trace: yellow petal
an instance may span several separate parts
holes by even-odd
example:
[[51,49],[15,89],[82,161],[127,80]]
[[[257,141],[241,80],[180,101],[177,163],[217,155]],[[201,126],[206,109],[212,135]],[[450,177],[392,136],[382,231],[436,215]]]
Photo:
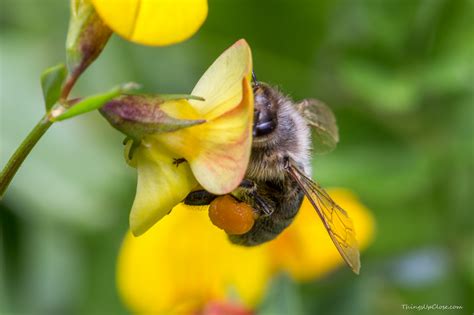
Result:
[[188,161],[195,176],[200,185],[210,192],[217,194],[227,194],[236,188],[244,177],[250,155],[252,138],[251,134],[253,114],[253,95],[249,80],[245,76],[240,82],[241,95],[238,103],[229,111],[224,113],[220,116],[203,124],[164,134],[154,136],[161,144]]
[[226,300],[230,292],[236,293],[241,303],[250,307],[257,305],[263,297],[269,277],[269,262],[265,250],[260,247],[246,248],[230,244],[224,232],[212,226],[205,210],[192,210],[188,207],[180,205],[173,209],[173,215],[167,216],[141,237],[135,239],[130,233],[126,236],[119,254],[117,270],[117,281],[119,292],[125,303],[131,311],[137,314],[188,314],[199,309],[209,301]]
[[250,79],[252,68],[252,57],[250,48],[245,40],[241,39],[219,56],[204,74],[196,85],[191,94],[203,97],[205,101],[190,100],[190,102],[202,117],[203,115],[206,119],[211,120],[233,109],[241,102],[242,96],[242,78]]
[[128,40],[138,43],[148,45],[168,45],[183,41],[192,36],[200,27],[206,19],[208,9],[207,0],[91,0],[96,10],[105,23],[115,32]]
[[[273,242],[269,243],[269,249],[273,257],[274,269],[287,271],[295,279],[301,281],[307,281],[323,275],[331,271],[344,263],[339,253],[330,238],[316,212],[311,205],[309,201],[305,198],[298,214],[291,226],[287,229]],[[374,231],[374,221],[370,212],[357,198],[354,194],[347,190],[343,189],[327,189],[328,192],[336,203],[346,210],[353,221],[359,246],[361,250],[367,247],[373,239]]]
[[143,139],[141,144],[134,154],[134,161],[137,167],[138,175],[137,191],[130,215],[130,227],[134,235],[138,236],[147,230],[165,215],[168,214],[175,205],[182,201],[197,183],[187,163],[180,163],[178,166],[173,160],[173,154],[160,146],[151,139]]

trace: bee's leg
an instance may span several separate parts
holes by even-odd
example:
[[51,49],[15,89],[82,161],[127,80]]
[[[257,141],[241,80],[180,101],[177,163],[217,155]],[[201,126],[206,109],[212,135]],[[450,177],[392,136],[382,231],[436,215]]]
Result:
[[183,202],[187,205],[198,206],[209,205],[214,199],[218,197],[217,195],[212,194],[205,190],[197,190],[189,193],[186,197]]
[[267,216],[270,216],[273,212],[275,208],[271,206],[267,199],[257,194],[256,193],[254,197],[255,199],[255,206],[260,210]]
[[252,204],[253,204],[257,211],[258,212],[262,213],[267,216],[271,215],[275,208],[271,203],[272,202],[260,194],[258,192],[257,188],[257,184],[251,180],[245,179],[240,183],[237,194],[239,198]]
[[251,180],[247,179],[243,179],[239,185],[239,187],[246,189],[255,190],[257,189],[256,183]]

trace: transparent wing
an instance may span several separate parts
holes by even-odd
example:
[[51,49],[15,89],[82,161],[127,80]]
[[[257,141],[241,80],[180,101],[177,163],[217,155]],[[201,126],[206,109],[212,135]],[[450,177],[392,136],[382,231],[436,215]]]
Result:
[[314,152],[318,154],[326,153],[332,151],[336,146],[339,141],[339,135],[335,117],[330,108],[321,101],[314,99],[306,99],[296,104],[297,109],[309,125],[313,128],[314,132],[313,140],[314,144]]
[[359,275],[360,265],[360,257],[357,242],[355,236],[355,230],[352,221],[344,210],[334,202],[325,190],[318,184],[305,175],[302,171],[293,165],[288,165],[288,171],[302,189],[321,219],[333,242],[344,260],[355,273]]

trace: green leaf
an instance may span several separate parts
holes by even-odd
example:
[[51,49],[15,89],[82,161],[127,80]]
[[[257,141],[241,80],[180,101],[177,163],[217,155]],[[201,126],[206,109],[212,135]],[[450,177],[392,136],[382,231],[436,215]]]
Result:
[[127,83],[120,86],[114,88],[107,92],[87,97],[81,100],[70,108],[65,111],[61,111],[57,116],[53,114],[52,121],[60,121],[74,117],[94,110],[98,109],[106,103],[112,99],[118,96],[123,94],[127,94],[139,88],[139,85],[135,83]]
[[186,94],[160,94],[156,96],[160,97],[162,100],[166,101],[170,100],[189,99],[203,101],[205,101],[204,97],[192,95]]
[[45,105],[46,111],[49,111],[53,105],[57,102],[60,96],[61,92],[61,88],[67,74],[67,70],[64,64],[59,64],[49,68],[44,71],[41,76],[41,83]]

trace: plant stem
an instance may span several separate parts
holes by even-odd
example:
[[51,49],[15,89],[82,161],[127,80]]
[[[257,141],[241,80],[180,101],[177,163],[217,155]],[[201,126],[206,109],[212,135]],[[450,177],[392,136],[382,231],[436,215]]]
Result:
[[13,178],[25,159],[36,144],[39,140],[52,124],[47,115],[45,115],[37,124],[31,131],[23,141],[11,157],[0,174],[0,199],[2,199],[5,192]]
[[63,86],[60,98],[60,103],[66,103],[67,98],[70,92],[74,86],[78,77],[78,75],[74,75],[72,76],[68,76],[66,81]]

